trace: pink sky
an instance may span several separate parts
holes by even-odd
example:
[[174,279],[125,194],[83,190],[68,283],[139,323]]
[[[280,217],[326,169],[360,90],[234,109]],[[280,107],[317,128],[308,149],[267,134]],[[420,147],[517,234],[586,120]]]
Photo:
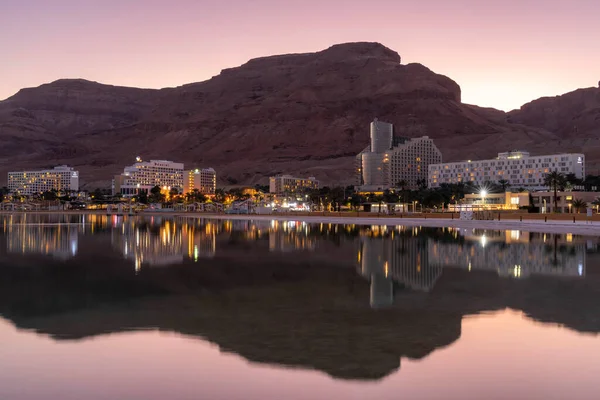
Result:
[[158,88],[205,80],[219,73],[221,69],[239,65],[254,57],[285,53],[318,51],[337,43],[356,41],[378,41],[398,52],[404,63],[419,62],[436,72],[449,76],[462,86],[463,102],[509,110],[541,96],[562,94],[580,87],[596,86],[600,78],[600,18],[597,0],[418,0],[301,0],[112,0],[92,1],[70,0],[1,0],[0,5],[0,99],[9,97],[21,88],[35,86],[61,78],[83,78],[109,84]]

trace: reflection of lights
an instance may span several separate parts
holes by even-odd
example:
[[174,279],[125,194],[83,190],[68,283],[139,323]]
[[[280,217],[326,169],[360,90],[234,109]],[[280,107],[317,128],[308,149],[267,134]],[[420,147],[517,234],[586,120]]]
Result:
[[569,232],[566,236],[566,241],[568,242],[572,242],[573,240],[573,235],[570,233]]
[[583,265],[584,264],[580,263],[578,265],[578,272],[579,276],[582,276],[583,274]]
[[520,231],[516,230],[511,230],[510,233],[511,239],[518,240],[519,240],[520,236]]
[[194,262],[197,262],[198,260],[198,253],[199,255],[198,246],[196,245],[194,245]]
[[484,233],[484,235],[480,238],[482,239],[480,239],[482,247],[485,247],[487,243],[487,238]]
[[389,263],[386,261],[384,265],[384,269],[385,275],[387,278],[389,274]]
[[469,261],[468,266],[468,271],[471,271],[472,270],[472,266],[471,261]]
[[521,266],[519,265],[515,265],[514,268],[514,277],[521,277]]

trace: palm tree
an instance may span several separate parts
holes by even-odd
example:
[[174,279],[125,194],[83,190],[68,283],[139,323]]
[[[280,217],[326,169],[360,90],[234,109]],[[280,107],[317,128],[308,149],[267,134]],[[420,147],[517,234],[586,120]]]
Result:
[[587,208],[587,202],[586,202],[581,199],[574,199],[572,202],[572,206],[576,213],[579,213],[581,209],[583,209]]
[[503,192],[506,192],[507,189],[510,185],[509,181],[505,180],[506,179],[502,179],[498,181],[498,185],[500,185],[502,189]]
[[408,184],[406,180],[401,180],[397,182],[396,186],[402,190],[403,192]]
[[379,203],[378,204],[378,213],[381,213],[382,203],[383,205],[384,197],[381,195],[377,195],[373,197],[373,202]]
[[556,212],[558,199],[557,193],[559,188],[563,188],[566,183],[566,179],[564,175],[556,170],[552,172],[547,174],[544,179],[544,184],[549,187],[550,190],[553,190],[554,194],[553,198],[554,204],[554,212]]

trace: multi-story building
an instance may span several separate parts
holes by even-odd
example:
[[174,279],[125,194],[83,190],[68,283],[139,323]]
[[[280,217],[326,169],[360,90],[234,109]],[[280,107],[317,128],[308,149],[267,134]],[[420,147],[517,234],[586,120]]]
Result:
[[527,151],[512,151],[498,154],[497,159],[456,162],[430,165],[428,181],[430,187],[437,187],[443,184],[469,183],[473,185],[482,185],[487,182],[497,183],[505,180],[511,187],[521,187],[536,190],[546,188],[544,181],[546,174],[556,171],[565,174],[573,174],[580,179],[585,178],[585,160],[583,154],[563,154],[532,156]]
[[120,175],[116,175],[113,181],[113,194],[121,194],[127,197],[131,197],[142,191],[150,191],[153,187],[158,186],[167,190],[175,188],[181,192],[184,188],[184,164],[163,160],[157,160],[143,161],[138,157],[135,164],[124,168],[124,172]]
[[288,175],[277,175],[279,176],[270,177],[270,181],[269,190],[271,194],[286,195],[304,193],[310,190],[317,189],[319,188],[319,181],[315,177],[303,178],[299,178]]
[[11,172],[8,173],[8,187],[11,192],[23,195],[30,195],[55,190],[61,193],[71,192],[79,190],[79,172],[68,166],[64,165],[52,168],[54,169]]
[[428,168],[430,164],[440,163],[442,159],[440,151],[429,137],[409,138],[395,136],[392,124],[379,121],[375,119],[370,125],[370,143],[356,158],[356,183],[362,191],[377,191],[402,186],[408,189],[417,189],[421,183],[427,184]]
[[185,176],[184,183],[184,193],[193,192],[196,188],[201,194],[208,195],[214,195],[216,188],[216,171],[212,168],[206,168],[204,169],[197,169],[185,171],[184,176]]

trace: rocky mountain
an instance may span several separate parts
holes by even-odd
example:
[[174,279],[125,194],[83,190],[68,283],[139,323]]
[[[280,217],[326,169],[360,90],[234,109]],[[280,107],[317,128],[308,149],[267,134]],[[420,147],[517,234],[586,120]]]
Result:
[[600,87],[594,88],[579,89],[561,96],[540,98],[524,105],[518,110],[514,110],[508,114],[511,121],[548,130],[556,133],[562,138],[596,137],[600,135]]
[[[350,43],[333,46],[317,53],[284,55],[254,59],[239,67],[224,70],[212,79],[175,88],[152,90],[110,86],[82,80],[61,80],[35,88],[24,89],[0,104],[0,183],[5,182],[7,170],[42,167],[65,163],[78,168],[87,187],[108,186],[111,178],[137,157],[183,161],[189,167],[211,166],[217,169],[220,183],[225,185],[263,183],[270,174],[285,173],[314,176],[326,183],[351,182],[354,155],[368,143],[368,124],[374,117],[394,123],[399,134],[411,137],[425,135],[432,136],[447,161],[493,156],[500,150],[520,148],[532,151],[595,149],[597,156],[588,157],[588,161],[600,161],[600,141],[588,138],[588,128],[567,134],[548,122],[547,113],[518,111],[508,114],[461,103],[460,87],[453,81],[419,64],[403,64],[397,53],[377,43]],[[592,110],[581,117],[587,126],[599,127]],[[576,113],[579,105],[574,105],[564,114]],[[562,110],[569,109],[558,103]]]

